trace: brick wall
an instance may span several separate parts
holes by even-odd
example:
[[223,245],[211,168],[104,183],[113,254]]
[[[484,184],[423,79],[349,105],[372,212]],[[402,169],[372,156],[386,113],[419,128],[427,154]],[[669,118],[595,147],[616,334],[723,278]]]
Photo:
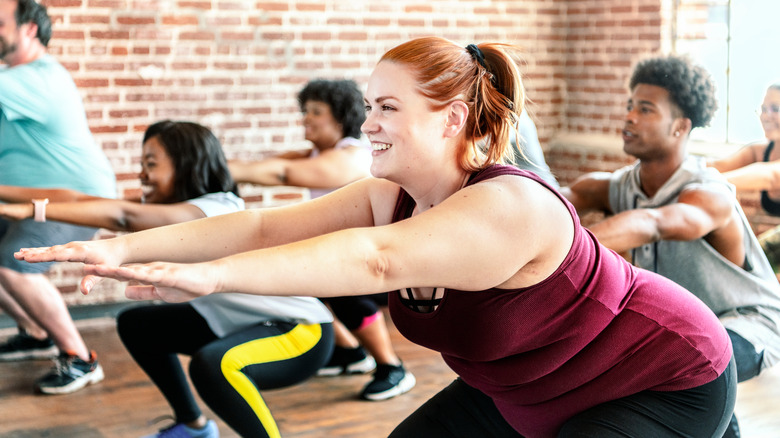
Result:
[[361,2],[352,0],[266,1],[223,0],[44,0],[55,22],[50,50],[72,74],[83,95],[92,132],[112,162],[120,184],[120,197],[138,189],[136,178],[141,133],[149,123],[164,118],[195,120],[213,129],[223,143],[229,157],[257,157],[279,149],[304,147],[295,95],[307,80],[317,77],[350,77],[363,85],[378,57],[391,47],[416,36],[436,34],[465,44],[476,41],[497,40],[517,43],[527,49],[528,88],[545,120],[543,132],[548,137],[563,124],[563,114],[557,110],[565,92],[563,86],[566,46],[566,1],[419,1]]
[[[577,143],[614,142],[622,125],[628,76],[634,63],[645,55],[669,49],[673,0],[443,0],[372,2],[349,0],[137,0],[43,0],[55,21],[50,51],[71,72],[83,96],[90,127],[114,167],[119,184],[118,197],[137,194],[141,134],[149,123],[165,118],[196,121],[210,127],[223,142],[227,157],[258,158],[280,150],[305,148],[295,95],[307,80],[317,77],[349,77],[363,85],[377,59],[388,49],[415,36],[439,35],[463,44],[493,40],[515,43],[524,48],[523,70],[532,113],[551,167],[564,182],[589,169],[616,167],[628,159],[618,150],[552,148],[555,138],[577,136]],[[306,193],[272,191],[254,187],[242,187],[253,207],[302,200]],[[79,269],[68,266],[51,274],[64,291],[75,290]],[[117,299],[119,286],[110,286],[109,300]],[[68,299],[81,304],[82,297]]]

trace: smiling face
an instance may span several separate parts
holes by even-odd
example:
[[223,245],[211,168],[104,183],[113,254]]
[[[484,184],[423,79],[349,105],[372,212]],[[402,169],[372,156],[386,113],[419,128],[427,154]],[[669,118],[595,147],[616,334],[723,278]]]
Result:
[[335,118],[332,113],[331,107],[325,102],[313,100],[307,100],[303,106],[303,124],[305,132],[305,139],[312,142],[320,150],[330,148],[343,138],[343,129],[341,125]]
[[172,202],[174,195],[174,183],[175,171],[173,162],[163,146],[159,141],[157,136],[148,139],[143,145],[142,152],[142,169],[139,175],[141,181],[144,198],[144,203],[168,203]]
[[450,151],[450,156],[446,156],[446,137],[444,132],[447,121],[447,108],[437,111],[431,109],[428,100],[417,91],[415,79],[410,70],[402,65],[384,60],[378,64],[370,77],[365,97],[367,118],[361,128],[362,132],[367,135],[373,147],[371,173],[376,177],[389,179],[397,182],[403,179],[404,174],[421,170],[436,174],[435,168],[445,162],[454,158],[454,152]]
[[665,157],[671,153],[676,154],[679,150],[680,141],[689,133],[681,127],[679,122],[681,118],[675,115],[679,111],[670,100],[668,91],[662,87],[640,83],[633,90],[627,105],[627,113],[625,119],[625,127],[623,133],[624,149],[626,153],[643,160]]
[[759,116],[764,133],[766,138],[771,141],[780,142],[780,90],[776,88],[769,88],[762,103]]

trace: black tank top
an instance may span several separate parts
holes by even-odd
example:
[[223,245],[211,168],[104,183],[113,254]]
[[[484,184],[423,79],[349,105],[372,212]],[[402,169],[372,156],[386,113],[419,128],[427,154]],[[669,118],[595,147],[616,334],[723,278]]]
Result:
[[[770,198],[767,191],[761,191],[761,205],[764,210],[768,213],[775,216],[780,216],[780,201],[777,201]],[[774,146],[774,141],[771,141],[765,150],[763,160],[765,162],[770,162],[769,158]]]

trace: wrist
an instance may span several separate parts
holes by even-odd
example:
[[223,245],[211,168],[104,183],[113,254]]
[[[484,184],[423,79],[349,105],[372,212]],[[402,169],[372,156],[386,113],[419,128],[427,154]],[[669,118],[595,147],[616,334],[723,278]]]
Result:
[[39,222],[46,222],[46,206],[49,202],[48,197],[43,199],[32,199],[33,211],[33,217],[34,221]]

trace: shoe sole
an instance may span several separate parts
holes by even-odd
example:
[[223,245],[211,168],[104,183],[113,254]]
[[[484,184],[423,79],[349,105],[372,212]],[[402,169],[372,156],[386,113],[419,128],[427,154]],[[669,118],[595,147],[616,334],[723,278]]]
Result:
[[367,374],[375,370],[376,366],[376,363],[373,357],[369,356],[360,361],[352,363],[346,367],[324,367],[319,369],[316,375],[322,377],[332,377],[342,375]]
[[104,373],[101,366],[99,364],[94,371],[74,381],[67,385],[59,387],[38,387],[38,389],[41,393],[49,395],[55,395],[71,393],[81,389],[90,384],[98,383],[104,379]]
[[363,399],[371,401],[381,401],[396,397],[410,391],[416,384],[416,379],[408,370],[405,376],[395,387],[379,393],[369,394],[362,394]]
[[44,350],[37,350],[33,351],[9,353],[5,354],[0,354],[0,361],[4,362],[9,361],[36,360],[51,359],[57,357],[59,353],[57,346],[52,346],[51,348]]

